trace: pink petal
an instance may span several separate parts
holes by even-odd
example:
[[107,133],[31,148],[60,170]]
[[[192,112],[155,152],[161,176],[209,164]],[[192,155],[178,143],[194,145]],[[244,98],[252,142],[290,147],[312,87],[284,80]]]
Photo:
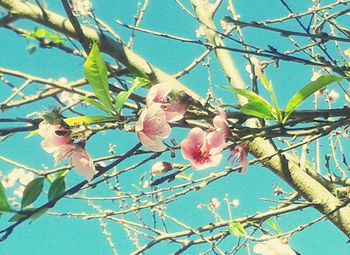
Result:
[[74,144],[66,144],[68,145],[63,145],[59,147],[56,148],[58,149],[53,152],[54,161],[54,165],[56,166],[59,163],[66,160],[71,156],[73,151],[76,149],[76,145]]
[[149,107],[152,103],[161,103],[168,95],[171,91],[172,87],[170,83],[160,83],[155,85],[150,88],[148,93],[146,97],[146,103]]
[[144,146],[152,151],[156,152],[160,152],[165,150],[166,148],[167,147],[163,144],[163,140],[161,139],[152,139],[145,134],[146,133],[141,132],[137,132],[137,135],[140,141]]
[[221,132],[225,137],[229,135],[229,129],[226,112],[221,108],[219,107],[217,107],[217,109],[219,113],[219,115],[215,116],[213,120],[213,124],[216,129],[216,131]]
[[196,127],[191,130],[186,139],[181,142],[181,149],[183,157],[188,160],[196,158],[198,155],[198,150],[203,146],[205,138],[205,132],[200,128]]
[[187,110],[188,106],[186,104],[180,103],[170,103],[168,108],[165,111],[166,116],[166,120],[169,122],[174,122],[182,119]]
[[89,181],[91,181],[96,172],[96,170],[93,161],[85,150],[79,147],[79,148],[72,153],[71,158],[71,162],[75,169],[78,174],[85,177]]
[[225,137],[222,133],[216,132],[212,132],[208,134],[206,138],[206,144],[210,154],[213,155],[220,153],[225,147],[226,145],[225,141]]
[[192,168],[196,170],[203,170],[208,168],[218,166],[221,161],[223,156],[221,154],[217,154],[210,157],[210,161],[208,162],[202,163],[204,162],[199,161],[196,159],[192,159],[190,162]]

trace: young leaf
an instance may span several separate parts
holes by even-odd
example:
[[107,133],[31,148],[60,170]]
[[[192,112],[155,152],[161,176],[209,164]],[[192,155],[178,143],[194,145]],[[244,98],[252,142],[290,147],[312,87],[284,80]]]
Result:
[[283,124],[298,106],[303,103],[306,99],[317,91],[321,89],[334,82],[338,82],[344,79],[344,77],[338,77],[330,75],[325,75],[310,83],[300,90],[291,98],[286,107],[285,114],[284,113]]
[[43,188],[43,186],[44,178],[36,178],[27,184],[23,193],[23,195],[21,203],[21,208],[23,208],[33,203],[39,196]]
[[86,97],[82,99],[84,100],[84,101],[89,104],[94,106],[99,109],[107,113],[107,114],[114,115],[114,114],[113,110],[112,110],[108,108],[103,104],[99,101],[93,98],[90,98]]
[[229,88],[229,90],[231,90],[237,94],[247,98],[249,102],[260,103],[266,105],[270,105],[264,98],[254,92],[251,91],[246,89],[241,89]]
[[260,118],[267,119],[276,119],[274,115],[273,114],[273,108],[269,105],[264,104],[257,102],[252,102],[246,104],[240,108],[240,111],[247,115],[249,115]]
[[[28,215],[35,210],[37,209],[35,208],[29,208],[31,209],[22,210],[24,211],[19,211],[8,220],[10,222],[16,222],[21,220],[27,218]],[[49,209],[46,208],[43,208],[29,217],[33,220],[39,219],[38,218],[41,216]]]
[[237,222],[232,222],[229,226],[228,230],[230,233],[232,235],[239,238],[241,237],[245,237],[246,235],[246,233],[241,223]]
[[8,212],[12,212],[14,211],[10,206],[8,203],[7,198],[5,192],[5,190],[0,180],[0,213]]
[[267,91],[269,92],[270,96],[274,109],[274,115],[276,119],[280,122],[282,122],[282,118],[283,118],[278,105],[276,96],[273,88],[272,83],[267,80],[265,75],[263,74],[260,78],[260,80]]
[[268,225],[278,234],[282,233],[281,232],[277,224],[271,219],[270,218],[267,222]]
[[64,122],[68,124],[69,126],[80,125],[88,125],[102,123],[111,121],[115,121],[118,119],[109,117],[101,116],[78,116],[80,117],[76,117],[68,118],[64,119]]
[[64,193],[66,186],[64,178],[64,176],[63,176],[55,179],[52,183],[49,189],[48,196],[48,200],[50,201],[55,199],[60,196],[60,195]]
[[120,111],[124,104],[132,93],[138,88],[150,84],[150,81],[144,78],[138,77],[134,80],[134,81],[131,88],[127,91],[123,91],[119,93],[116,99],[115,105],[115,109],[117,113],[120,113]]
[[84,70],[85,76],[88,81],[92,87],[96,97],[103,103],[103,105],[110,109],[114,109],[113,108],[109,92],[108,81],[108,77],[106,65],[96,43],[94,43],[92,47],[91,51],[84,65]]

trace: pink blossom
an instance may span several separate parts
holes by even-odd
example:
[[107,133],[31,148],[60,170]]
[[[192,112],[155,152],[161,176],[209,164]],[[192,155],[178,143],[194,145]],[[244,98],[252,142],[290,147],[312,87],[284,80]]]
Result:
[[162,174],[167,173],[167,172],[172,170],[174,165],[168,162],[163,162],[161,161],[154,164],[151,169],[151,173],[154,175]]
[[200,170],[216,166],[219,164],[222,158],[222,154],[221,153],[225,146],[225,138],[221,133],[217,132],[213,132],[206,134],[201,128],[195,127],[190,132],[187,138],[181,142],[181,146],[182,154],[185,159],[190,161],[190,163],[193,169]]
[[247,144],[238,144],[240,145],[236,145],[234,149],[231,150],[231,154],[230,159],[231,157],[235,160],[238,160],[240,163],[242,167],[241,171],[239,172],[245,172],[249,165],[249,161],[247,159],[249,145]]
[[219,208],[221,204],[217,198],[215,197],[214,197],[210,200],[210,204],[209,205],[213,207],[215,209]]
[[78,174],[82,176],[86,177],[87,180],[90,181],[92,180],[96,172],[96,170],[93,162],[91,158],[85,150],[78,145],[77,144],[75,150],[72,151],[71,156],[71,162],[75,169]]
[[217,107],[217,109],[219,113],[219,115],[215,116],[213,120],[213,124],[216,129],[216,131],[220,133],[226,138],[229,134],[229,129],[226,112],[221,108],[219,107]]
[[[296,255],[295,251],[289,247],[285,240],[275,238],[269,240],[257,243],[253,248],[254,253],[265,255]],[[264,235],[263,234],[262,238],[267,238],[270,236]]]
[[96,171],[93,162],[90,157],[84,149],[78,144],[74,144],[72,139],[67,135],[68,131],[63,127],[59,125],[51,125],[47,123],[43,122],[39,126],[38,132],[44,139],[41,144],[42,148],[47,152],[53,154],[54,160],[54,164],[56,165],[61,162],[66,160],[70,160],[78,174],[82,175],[86,177],[89,182],[92,179]]
[[58,150],[61,146],[70,144],[73,142],[72,139],[65,135],[62,134],[68,131],[67,130],[59,125],[52,125],[45,122],[41,122],[39,126],[38,132],[44,139],[41,144],[42,148],[47,152],[49,153],[53,153]]
[[164,111],[166,116],[166,121],[171,122],[177,121],[183,118],[184,115],[187,109],[187,105],[183,103],[177,102],[172,102],[167,98],[170,93],[172,89],[172,85],[169,83],[160,83],[155,85],[150,88],[146,97],[146,104],[148,107],[151,105],[156,103],[159,104]]
[[165,150],[165,146],[162,141],[167,138],[171,131],[170,127],[166,120],[165,112],[160,108],[159,104],[151,104],[150,106],[145,108],[141,114],[135,126],[135,130],[140,141],[144,146],[153,151],[158,152]]

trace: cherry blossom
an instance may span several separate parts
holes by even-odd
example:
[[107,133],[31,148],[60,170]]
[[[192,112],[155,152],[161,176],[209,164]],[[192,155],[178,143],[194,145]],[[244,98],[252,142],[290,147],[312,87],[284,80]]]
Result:
[[148,107],[155,103],[160,104],[161,107],[164,111],[166,115],[166,121],[171,122],[177,121],[183,118],[188,106],[186,104],[179,102],[172,102],[167,98],[170,93],[172,90],[172,85],[169,83],[160,83],[151,87],[148,92],[146,98],[146,103],[147,107]]
[[[289,247],[285,240],[275,238],[269,240],[257,243],[253,248],[254,253],[255,253],[263,255],[295,255],[297,254],[294,250]],[[268,238],[268,236],[264,235],[263,234],[262,238]]]
[[163,143],[163,140],[167,138],[171,131],[170,127],[166,120],[166,116],[164,111],[162,109],[159,104],[151,104],[150,106],[145,108],[141,114],[136,124],[135,129],[137,135],[140,141],[144,146],[153,151],[157,152],[164,151],[166,147]]
[[216,166],[219,164],[222,158],[222,154],[221,153],[225,146],[225,138],[221,133],[217,132],[213,132],[206,134],[201,128],[195,127],[190,132],[187,138],[181,142],[181,149],[183,157],[187,160],[189,160],[191,165],[193,169],[200,170]]
[[211,198],[210,203],[209,205],[213,208],[215,209],[219,208],[221,204],[217,198],[216,197],[212,197],[214,198]]
[[41,122],[39,126],[38,132],[44,139],[41,144],[42,148],[48,153],[53,154],[54,160],[55,165],[66,160],[70,160],[76,171],[79,174],[86,177],[88,181],[91,181],[93,177],[96,172],[96,170],[91,158],[81,145],[73,143],[73,141],[68,135],[68,131],[63,127],[59,125],[52,125],[45,122]]
[[71,7],[74,15],[77,16],[88,16],[90,13],[91,15],[92,5],[91,0],[72,0],[71,3]]
[[336,102],[339,97],[339,93],[334,90],[331,90],[328,94],[326,100],[331,104]]
[[247,144],[240,144],[233,147],[235,148],[231,150],[231,153],[230,158],[233,158],[234,160],[238,160],[242,166],[241,172],[245,172],[249,165],[249,161],[247,159],[249,145]]
[[79,102],[80,100],[80,95],[73,93],[71,93],[67,91],[64,91],[59,94],[59,99],[64,103],[68,105],[73,105]]
[[315,71],[315,73],[314,71],[310,80],[313,81],[311,82],[315,81],[322,76],[320,72]]
[[172,163],[167,162],[159,161],[152,166],[151,171],[152,174],[155,175],[167,173],[167,172],[172,170],[174,168]]
[[87,180],[90,181],[92,180],[96,172],[96,170],[93,162],[91,158],[85,150],[78,145],[77,144],[75,150],[72,151],[71,156],[71,162],[75,169],[78,174],[82,176],[86,177]]
[[221,108],[219,107],[217,107],[217,109],[219,113],[219,115],[215,116],[213,120],[213,124],[216,129],[216,131],[220,133],[226,138],[229,134],[229,126],[228,124],[226,112]]

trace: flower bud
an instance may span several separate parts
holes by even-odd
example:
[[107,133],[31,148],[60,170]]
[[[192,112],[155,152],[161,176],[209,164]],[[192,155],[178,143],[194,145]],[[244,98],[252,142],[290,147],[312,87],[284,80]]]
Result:
[[154,175],[167,173],[167,172],[172,170],[173,169],[173,165],[171,163],[167,162],[165,162],[159,161],[152,166],[151,173]]

